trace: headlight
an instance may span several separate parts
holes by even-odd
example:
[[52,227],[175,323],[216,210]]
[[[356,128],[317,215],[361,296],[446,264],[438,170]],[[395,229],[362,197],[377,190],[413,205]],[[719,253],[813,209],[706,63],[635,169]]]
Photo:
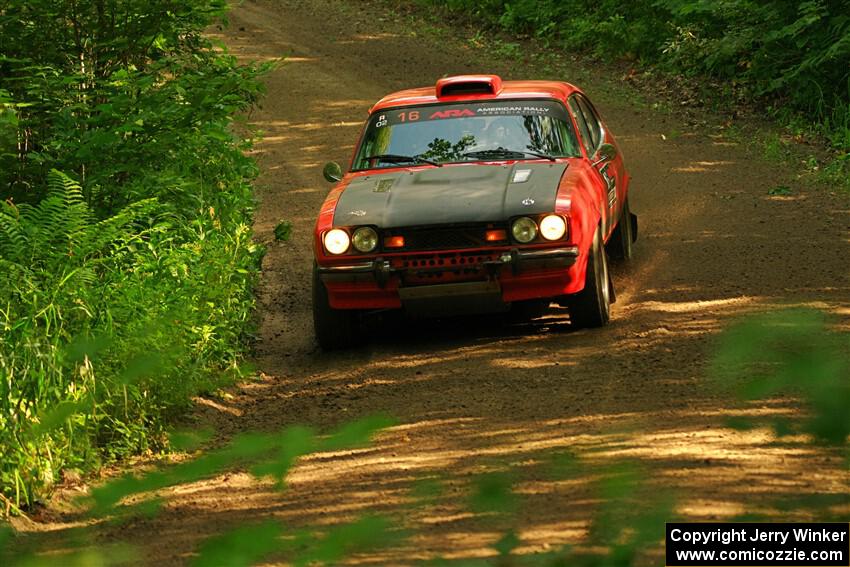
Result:
[[325,249],[331,254],[337,255],[345,253],[349,249],[350,243],[350,239],[347,232],[341,229],[332,229],[325,234],[323,241]]
[[566,232],[566,224],[563,218],[555,214],[544,217],[540,223],[540,232],[543,237],[548,240],[557,240],[562,238]]
[[354,248],[360,252],[365,253],[371,252],[377,247],[378,241],[378,236],[376,231],[370,227],[361,227],[353,232],[352,241]]
[[535,239],[538,231],[536,223],[531,219],[527,217],[522,217],[514,221],[512,228],[513,237],[520,243],[529,243]]

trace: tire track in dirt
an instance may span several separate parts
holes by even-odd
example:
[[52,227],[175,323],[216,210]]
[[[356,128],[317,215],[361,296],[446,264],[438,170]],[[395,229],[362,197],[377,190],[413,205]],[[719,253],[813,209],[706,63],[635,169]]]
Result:
[[[758,161],[745,147],[618,96],[586,69],[569,70],[562,78],[585,86],[617,136],[634,179],[632,209],[640,215],[640,233],[634,265],[615,269],[618,298],[610,328],[572,332],[561,311],[535,324],[513,327],[496,326],[491,318],[390,328],[363,351],[325,354],[314,346],[310,315],[311,227],[328,187],[320,173],[326,160],[347,161],[369,105],[388,91],[430,84],[443,74],[494,71],[506,78],[534,78],[528,64],[491,60],[446,31],[436,38],[413,34],[374,3],[248,0],[234,9],[230,27],[218,34],[240,59],[266,60],[285,57],[287,62],[268,76],[268,96],[249,120],[266,133],[256,150],[262,169],[256,237],[269,246],[261,289],[261,328],[257,364],[264,378],[236,389],[232,400],[201,407],[199,417],[225,433],[303,423],[323,428],[377,411],[393,414],[402,424],[383,435],[372,449],[307,458],[296,469],[285,495],[238,473],[172,491],[163,515],[99,535],[105,541],[120,536],[144,543],[147,562],[184,562],[203,536],[265,517],[277,517],[291,526],[325,525],[348,520],[365,511],[399,513],[419,475],[444,475],[453,489],[434,509],[412,511],[408,519],[418,536],[404,545],[357,559],[364,564],[405,564],[437,554],[471,557],[488,555],[498,534],[473,521],[457,492],[472,473],[492,468],[498,459],[517,466],[526,503],[520,510],[520,538],[528,551],[581,540],[595,504],[585,483],[567,486],[546,481],[534,464],[550,449],[592,450],[598,463],[629,457],[647,466],[653,482],[688,494],[677,510],[693,520],[717,520],[748,510],[773,510],[776,495],[849,492],[840,457],[798,444],[770,445],[765,431],[738,432],[722,427],[733,405],[704,385],[711,340],[721,326],[740,313],[795,301],[809,303],[850,319],[850,204],[824,191],[800,187],[789,172]],[[272,228],[283,218],[294,223],[293,239],[286,243],[273,243]],[[778,402],[751,409],[756,414],[779,415],[796,409]],[[796,189],[791,197],[770,197],[767,190],[783,183]]]

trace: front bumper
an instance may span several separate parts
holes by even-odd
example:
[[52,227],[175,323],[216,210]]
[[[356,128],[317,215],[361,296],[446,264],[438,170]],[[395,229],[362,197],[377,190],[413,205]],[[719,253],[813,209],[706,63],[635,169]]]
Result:
[[[531,250],[522,250],[514,249],[501,253],[498,259],[483,263],[494,273],[504,267],[509,266],[514,273],[543,269],[552,269],[567,268],[573,265],[578,257],[578,246],[569,246],[553,249]],[[410,268],[394,268],[389,260],[378,259],[356,263],[325,266],[318,266],[319,274],[343,275],[373,274],[378,284],[385,283],[391,275],[408,271]],[[431,268],[417,268],[416,271],[444,271],[448,268],[439,266]]]
[[[452,257],[450,253],[414,254],[405,256],[381,257],[365,261],[319,266],[318,271],[328,290],[331,306],[338,309],[378,309],[423,306],[428,310],[444,305],[456,305],[459,294],[462,299],[461,304],[494,306],[498,303],[504,306],[516,301],[554,297],[577,291],[581,288],[579,272],[583,273],[577,246],[563,246],[557,248],[521,250],[517,249],[459,253]],[[462,305],[451,307],[451,312],[460,312]],[[470,292],[458,294],[458,290],[470,290]]]

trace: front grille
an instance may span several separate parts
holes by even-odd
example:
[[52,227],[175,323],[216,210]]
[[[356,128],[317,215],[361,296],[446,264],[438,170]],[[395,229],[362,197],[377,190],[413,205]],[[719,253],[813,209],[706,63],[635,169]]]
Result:
[[457,227],[402,229],[390,231],[392,236],[403,236],[405,243],[403,250],[408,251],[433,250],[461,250],[501,244],[504,242],[486,242],[486,231],[494,225],[484,225]]

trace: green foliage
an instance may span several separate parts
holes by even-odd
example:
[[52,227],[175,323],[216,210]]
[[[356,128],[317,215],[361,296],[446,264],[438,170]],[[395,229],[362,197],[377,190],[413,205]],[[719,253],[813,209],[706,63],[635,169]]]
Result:
[[176,6],[171,2],[120,0],[82,4],[68,0],[8,1],[0,11],[0,292],[0,493],[20,506],[45,496],[65,465],[86,470],[106,460],[165,447],[164,422],[187,407],[190,397],[240,373],[240,363],[252,328],[253,292],[262,252],[251,240],[252,192],[250,182],[258,169],[243,153],[249,142],[235,139],[229,130],[234,115],[250,106],[260,94],[259,68],[237,65],[234,58],[215,48],[200,33],[226,9],[222,0],[192,0]]
[[[645,551],[663,542],[665,522],[674,519],[674,497],[644,483],[648,473],[631,463],[600,463],[598,459],[587,462],[573,452],[553,453],[539,465],[545,479],[556,481],[593,477],[592,496],[598,503],[582,546],[565,546],[538,554],[514,554],[523,543],[518,524],[524,502],[515,486],[522,481],[522,471],[494,464],[468,483],[469,507],[478,522],[485,522],[490,531],[498,530],[490,545],[494,556],[486,559],[433,559],[427,565],[506,565],[602,567],[646,564]],[[850,433],[850,388],[846,336],[829,330],[829,321],[821,312],[805,309],[792,309],[749,317],[722,333],[710,374],[744,403],[796,396],[809,407],[797,420],[778,419],[772,423],[778,436],[806,432],[818,442],[846,447]],[[344,425],[324,436],[297,426],[276,433],[242,434],[223,447],[186,462],[138,476],[127,475],[92,490],[90,514],[96,517],[146,513],[158,503],[152,494],[165,487],[192,482],[235,468],[251,471],[256,477],[273,477],[281,488],[297,457],[316,451],[334,451],[361,446],[393,422],[383,416],[374,416]],[[336,565],[358,552],[401,541],[408,534],[393,527],[393,518],[366,515],[348,523],[317,529],[308,528],[293,532],[272,520],[234,528],[201,544],[194,565],[249,565],[261,563],[271,555],[284,556],[291,565]],[[413,486],[411,507],[441,506],[444,484],[431,477]],[[816,510],[838,504],[846,509],[847,496],[839,494],[823,498],[805,496],[784,502],[784,510],[805,504]],[[63,557],[69,561],[104,561],[110,558],[86,547]],[[17,556],[24,565],[41,565],[57,557],[33,554]],[[734,427],[750,427],[756,424],[739,420]],[[0,531],[0,540],[11,535]],[[541,478],[536,470],[532,478]]]
[[471,497],[470,506],[473,510],[482,513],[499,513],[513,510],[516,504],[514,495],[512,491],[513,481],[509,474],[502,472],[493,472],[479,476],[477,480],[475,489]]
[[682,68],[689,68],[723,78],[737,79],[750,87],[756,95],[773,95],[787,99],[802,110],[815,113],[824,119],[833,108],[846,107],[848,93],[846,89],[850,59],[850,5],[845,1],[816,0],[801,2],[762,2],[754,0],[739,0],[718,2],[675,0],[660,0],[657,4],[667,10],[680,30],[679,40],[668,41],[665,52],[669,60]]
[[394,425],[394,420],[388,416],[379,414],[360,419],[344,424],[335,432],[328,437],[323,446],[328,450],[339,450],[365,444],[376,434],[381,430]]
[[[516,525],[523,499],[515,488],[522,479],[519,471],[493,464],[492,471],[473,477],[468,484],[469,506],[477,520],[498,531],[490,546],[497,556],[486,560],[430,560],[431,565],[513,565],[560,566],[634,565],[644,549],[663,540],[664,521],[670,519],[672,500],[656,491],[650,496],[645,489],[640,470],[624,464],[608,465],[586,462],[572,454],[555,454],[540,464],[550,479],[557,481],[592,475],[600,478],[592,488],[602,504],[590,523],[587,550],[566,546],[533,555],[513,554],[523,543]],[[192,460],[140,474],[127,474],[97,487],[83,500],[89,519],[103,521],[122,521],[156,512],[159,503],[156,492],[168,487],[184,485],[229,471],[244,470],[258,478],[273,477],[282,491],[296,458],[316,452],[346,450],[364,446],[393,422],[382,416],[371,416],[346,424],[323,436],[297,425],[269,433],[248,433],[237,436],[223,446],[209,451]],[[349,522],[327,526],[292,529],[274,518],[237,526],[202,541],[190,563],[197,566],[254,565],[283,558],[291,565],[338,565],[355,554],[401,543],[413,534],[402,528],[403,518],[365,514]],[[17,548],[11,564],[41,566],[60,560],[65,564],[109,564],[127,562],[139,558],[132,545],[121,544],[103,553],[99,544],[84,538],[66,544],[61,555],[44,553],[36,540]],[[414,488],[409,510],[442,505],[441,499],[456,496],[443,493],[445,486],[431,479]],[[12,534],[0,531],[0,542]]]
[[[808,408],[801,420],[790,421],[784,418],[774,418],[770,422],[778,436],[807,432],[820,443],[845,446],[850,435],[850,367],[848,364],[846,336],[829,331],[826,318],[821,312],[805,309],[788,309],[750,318],[732,327],[722,338],[713,366],[713,374],[719,384],[735,392],[738,398],[748,401],[794,396],[800,398]],[[753,426],[753,421],[740,419],[731,424],[738,428]]]
[[281,221],[275,226],[274,231],[275,240],[284,242],[290,240],[292,234],[293,224],[289,221]]
[[307,550],[301,554],[293,563],[298,567],[313,565],[337,565],[342,560],[357,552],[384,546],[393,542],[396,538],[391,531],[391,523],[387,517],[365,515],[351,523],[332,527],[323,535],[317,537],[312,534],[300,537],[302,545],[306,543]]
[[765,0],[655,0],[651,2],[622,2],[615,0],[491,0],[419,0],[420,3],[443,6],[480,22],[517,34],[532,35],[554,47],[603,57],[628,58],[687,75],[703,75],[723,80],[726,86],[771,107],[779,114],[799,113],[829,139],[835,149],[844,152],[850,151],[850,0],[809,0],[802,2],[773,2]]
[[206,541],[201,548],[198,556],[192,561],[192,565],[199,567],[211,567],[222,566],[245,567],[259,563],[262,558],[280,547],[280,539],[284,532],[282,527],[279,523],[272,521],[267,521],[257,525],[250,525],[238,528]]
[[[371,416],[345,424],[323,437],[301,426],[293,426],[273,433],[247,433],[236,436],[224,446],[210,451],[194,459],[139,475],[129,473],[95,488],[82,501],[92,519],[118,521],[129,518],[158,513],[159,500],[152,494],[161,489],[191,483],[230,470],[247,470],[257,478],[273,477],[279,490],[285,488],[285,479],[298,457],[318,451],[344,450],[366,445],[384,428],[392,425],[392,421],[382,416]],[[286,552],[293,556],[292,563],[296,565],[333,565],[353,553],[386,545],[398,540],[400,533],[386,517],[365,515],[352,522],[314,530],[289,531],[281,523],[271,520],[239,526],[210,538],[202,544],[192,562],[196,566],[258,565],[270,553]],[[61,556],[62,563],[83,565],[125,563],[135,557],[132,546],[120,546],[103,554],[84,539],[69,546],[73,550]],[[36,566],[54,564],[58,558],[52,555],[40,556],[39,549],[19,549],[13,559],[15,564]],[[0,530],[0,544],[12,537],[12,532]]]
[[793,191],[789,186],[785,185],[778,185],[768,190],[768,194],[774,196],[783,196],[792,195]]

